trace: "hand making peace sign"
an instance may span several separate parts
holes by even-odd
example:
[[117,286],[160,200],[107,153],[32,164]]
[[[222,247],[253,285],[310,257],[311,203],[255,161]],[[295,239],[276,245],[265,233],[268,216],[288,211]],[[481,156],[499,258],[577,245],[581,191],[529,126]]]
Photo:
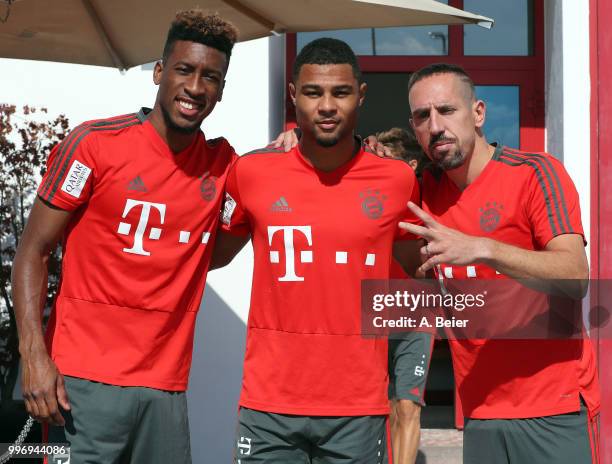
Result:
[[427,245],[421,248],[421,253],[426,259],[417,271],[424,273],[442,263],[450,265],[470,265],[486,260],[488,249],[487,243],[489,239],[467,235],[441,224],[414,203],[408,202],[408,208],[423,221],[423,226],[403,222],[399,222],[399,227],[423,238],[427,241]]

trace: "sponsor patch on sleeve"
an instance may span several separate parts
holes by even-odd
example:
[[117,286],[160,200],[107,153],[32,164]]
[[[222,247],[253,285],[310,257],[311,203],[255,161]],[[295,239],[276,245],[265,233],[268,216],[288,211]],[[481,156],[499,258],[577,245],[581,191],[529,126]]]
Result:
[[68,173],[62,185],[61,190],[74,197],[79,198],[91,172],[91,168],[83,164],[76,159],[72,164]]
[[236,206],[236,203],[229,193],[226,192],[224,205],[222,213],[221,220],[224,224],[229,226]]

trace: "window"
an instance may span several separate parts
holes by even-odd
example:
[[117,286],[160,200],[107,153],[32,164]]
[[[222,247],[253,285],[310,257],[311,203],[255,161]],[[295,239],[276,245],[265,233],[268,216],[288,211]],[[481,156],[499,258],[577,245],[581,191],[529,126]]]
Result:
[[494,27],[490,30],[486,30],[480,27],[473,25],[464,26],[464,51],[466,55],[488,56],[492,55],[515,56],[528,56],[533,54],[533,0],[498,1],[484,0],[464,0],[464,8],[469,11],[477,11],[483,15],[498,19]]
[[490,86],[476,85],[476,97],[486,102],[486,115],[484,131],[489,141],[512,147],[520,147],[520,140],[519,91],[520,87],[516,85],[506,86],[491,85]]
[[[297,34],[297,53],[301,50],[306,43],[321,37],[333,37],[347,42],[357,55],[382,56],[396,56],[409,55],[428,56],[432,55],[443,56],[448,54],[448,26],[442,25],[433,26],[399,27],[343,30],[301,33]],[[441,3],[448,4],[448,0],[437,0]]]
[[[485,130],[488,140],[527,150],[542,151],[544,147],[544,0],[447,0],[449,5],[492,17],[497,21],[491,31],[473,25],[459,26],[427,26],[400,28],[383,28],[292,34],[287,35],[287,61],[288,77],[296,54],[304,45],[315,38],[326,36],[337,37],[349,43],[359,56],[360,64],[368,85],[368,95],[360,117],[359,132],[366,135],[395,126],[406,127],[409,113],[406,91],[406,84],[410,73],[431,63],[443,61],[461,65],[475,81],[478,96],[487,102],[488,109]],[[286,120],[289,126],[295,121],[292,105],[287,98]]]

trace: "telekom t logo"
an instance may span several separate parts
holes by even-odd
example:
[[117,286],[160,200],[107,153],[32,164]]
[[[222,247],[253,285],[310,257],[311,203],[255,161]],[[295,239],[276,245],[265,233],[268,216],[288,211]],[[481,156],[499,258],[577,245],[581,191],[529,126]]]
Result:
[[[126,205],[121,218],[125,218],[132,209],[137,206],[142,207],[140,217],[134,236],[134,242],[132,247],[123,249],[124,252],[146,256],[151,254],[143,248],[143,238],[146,231],[152,208],[159,212],[160,219],[159,223],[163,225],[166,211],[166,204],[161,204],[127,199]],[[118,228],[118,233],[122,235],[129,235],[132,225],[121,221]],[[149,239],[154,240],[158,240],[161,235],[161,228],[151,227],[149,234]]]
[[[312,234],[310,226],[268,226],[268,233],[269,245],[272,246],[272,240],[276,232],[282,231],[284,238],[285,260],[286,268],[285,275],[279,278],[279,281],[304,281],[304,278],[296,275],[295,270],[294,232],[298,232],[302,234],[306,237],[309,246],[312,246]],[[311,250],[305,250],[300,252],[300,262],[305,263],[312,263],[313,259],[313,255]],[[279,263],[280,259],[279,252],[271,249],[270,254],[270,259],[271,263]]]
[[241,435],[240,440],[237,444],[237,446],[239,450],[240,455],[249,456],[251,452],[252,446],[252,439],[247,437],[242,436]]

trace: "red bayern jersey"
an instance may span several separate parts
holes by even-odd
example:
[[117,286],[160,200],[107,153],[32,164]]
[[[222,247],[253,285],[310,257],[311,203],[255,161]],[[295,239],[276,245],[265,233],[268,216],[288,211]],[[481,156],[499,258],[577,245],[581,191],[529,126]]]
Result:
[[174,155],[146,117],[144,110],[139,113],[86,123],[74,129],[68,137],[52,151],[38,194],[44,202],[73,213],[64,236],[61,285],[54,306],[47,334],[50,355],[63,374],[121,386],[143,386],[167,390],[186,390],[190,367],[195,318],[201,301],[214,238],[227,170],[236,155],[225,139],[207,142],[199,132],[190,147]]
[[240,405],[249,408],[278,413],[305,415],[364,415],[388,413],[387,339],[364,339],[361,334],[360,297],[362,279],[388,279],[394,240],[414,238],[397,227],[400,220],[417,221],[408,212],[406,205],[409,200],[418,201],[419,191],[413,171],[406,162],[380,158],[362,149],[346,164],[331,172],[323,172],[313,168],[296,147],[287,153],[264,150],[240,158],[228,174],[223,220],[225,230],[235,234],[251,233],[254,250],[254,272]]
[[[581,223],[578,193],[560,161],[545,153],[528,153],[497,147],[492,159],[471,185],[461,192],[444,172],[438,179],[428,172],[424,175],[422,197],[423,208],[442,224],[470,235],[486,237],[529,250],[542,250],[551,239],[562,234],[584,234]],[[450,340],[457,387],[465,416],[477,419],[538,417],[579,411],[581,395],[584,399],[592,416],[598,412],[600,396],[593,350],[590,339],[580,340]],[[488,278],[505,278],[485,265],[462,266],[443,266],[439,269],[445,279]]]

